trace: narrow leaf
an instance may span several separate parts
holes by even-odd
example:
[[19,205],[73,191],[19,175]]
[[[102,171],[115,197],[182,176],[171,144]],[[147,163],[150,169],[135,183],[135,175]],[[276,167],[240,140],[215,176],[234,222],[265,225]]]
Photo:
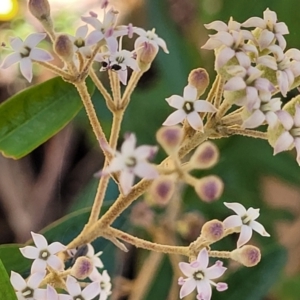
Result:
[[1,259],[0,261],[0,299],[11,300],[17,300],[16,294],[10,282],[10,280],[6,271],[3,265]]

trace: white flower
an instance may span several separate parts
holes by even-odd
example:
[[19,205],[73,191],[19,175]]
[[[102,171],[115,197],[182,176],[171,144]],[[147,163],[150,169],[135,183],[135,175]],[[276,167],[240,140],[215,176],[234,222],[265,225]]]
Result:
[[99,175],[105,175],[116,172],[120,171],[119,181],[122,191],[124,195],[128,194],[133,184],[135,175],[141,178],[152,179],[157,177],[158,173],[156,169],[151,165],[146,160],[153,157],[157,150],[157,146],[151,146],[145,145],[135,148],[136,142],[136,138],[134,134],[129,134],[125,139],[121,147],[121,151],[115,151],[107,146],[109,145],[103,145],[110,152],[115,155],[111,162],[109,166],[100,172]]
[[238,248],[247,243],[250,239],[252,235],[252,230],[256,231],[263,236],[270,236],[266,231],[262,225],[255,220],[259,217],[259,209],[249,208],[247,211],[244,206],[238,203],[224,203],[225,206],[234,211],[237,215],[227,217],[223,222],[225,229],[230,229],[230,228],[234,229],[238,232],[240,232],[239,238],[237,242],[237,246]]
[[100,296],[99,300],[106,300],[111,293],[111,288],[112,286],[110,277],[105,269],[101,275],[98,271],[98,274],[94,273],[92,278],[90,279],[98,283],[100,287]]
[[295,114],[293,118],[287,111],[282,110],[277,112],[277,115],[285,130],[278,138],[274,146],[274,155],[275,155],[283,151],[289,150],[295,146],[297,153],[297,161],[300,166],[300,106],[298,103],[295,108]]
[[189,294],[196,288],[198,294],[197,299],[206,300],[211,300],[212,290],[211,285],[215,285],[218,291],[223,291],[227,289],[227,283],[215,283],[210,279],[215,279],[223,275],[227,268],[223,267],[222,262],[218,261],[212,266],[208,268],[209,258],[208,253],[205,247],[199,253],[196,261],[194,261],[191,263],[180,262],[179,266],[181,270],[187,278],[179,277],[178,283],[182,286],[180,290],[180,299],[181,299]]
[[35,33],[29,35],[24,42],[18,37],[11,39],[10,43],[12,48],[15,52],[8,55],[4,60],[1,67],[5,69],[18,62],[20,62],[20,70],[23,76],[30,82],[32,81],[32,61],[49,61],[53,59],[52,55],[46,51],[39,48],[35,48],[38,43],[46,37],[46,33]]
[[117,50],[118,46],[117,39],[113,38],[108,46],[109,50],[108,52],[99,54],[96,55],[95,60],[101,62],[102,64],[100,71],[105,71],[109,69],[113,70],[113,71],[117,72],[120,81],[125,85],[127,84],[127,79],[128,71],[127,67],[129,67],[133,70],[138,72],[139,68],[137,61],[133,57],[133,53],[127,50]]
[[277,23],[277,16],[275,12],[268,9],[266,9],[263,14],[265,18],[253,17],[250,18],[241,25],[244,27],[257,27],[262,29],[258,39],[258,43],[261,51],[266,48],[273,44],[275,39],[277,40],[280,47],[284,50],[286,46],[286,42],[283,36],[284,35],[289,33],[288,29],[285,23],[281,22]]
[[66,282],[67,289],[69,294],[74,298],[72,299],[90,300],[99,295],[100,291],[100,287],[98,282],[93,282],[89,284],[82,290],[81,289],[80,285],[74,277],[70,276],[68,276]]
[[153,45],[157,51],[160,46],[164,51],[165,53],[169,53],[167,46],[164,40],[157,35],[154,28],[150,31],[151,30],[145,31],[144,29],[136,27],[133,27],[133,32],[139,35],[140,36],[136,39],[134,47],[136,49],[138,48],[145,43],[149,43],[149,44]]
[[197,100],[197,89],[190,85],[188,85],[184,88],[183,97],[178,95],[174,95],[166,99],[169,105],[178,109],[174,112],[164,121],[163,125],[170,126],[175,125],[181,122],[186,118],[191,127],[197,130],[203,131],[203,122],[198,112],[216,112],[217,110],[212,104],[204,100]]
[[98,274],[98,272],[97,268],[103,268],[104,266],[102,262],[99,257],[103,252],[101,252],[101,251],[95,254],[95,252],[94,248],[91,244],[87,244],[88,250],[85,256],[91,259],[92,262],[94,267],[92,272],[89,276],[89,279],[90,277],[93,281],[92,277],[93,279],[94,274]]
[[[58,294],[57,292],[52,286],[48,285],[47,284],[47,289],[39,289],[39,291],[37,293],[37,298],[35,299],[42,300],[71,300],[71,298],[69,295],[63,294]],[[28,300],[27,298],[26,300]]]
[[17,273],[12,271],[11,273],[10,280],[12,284],[12,285],[16,291],[16,293],[18,300],[40,300],[41,298],[40,296],[43,294],[44,290],[38,288],[40,284],[44,278],[46,274],[46,271],[40,272],[35,273],[30,276],[27,282],[22,278],[20,274]]
[[36,247],[32,246],[26,246],[19,249],[25,258],[34,259],[31,269],[31,273],[40,272],[44,271],[48,264],[52,268],[59,271],[63,270],[64,266],[62,260],[55,255],[57,253],[66,249],[66,247],[59,242],[55,242],[49,245],[47,241],[43,235],[38,234],[31,232],[32,237]]

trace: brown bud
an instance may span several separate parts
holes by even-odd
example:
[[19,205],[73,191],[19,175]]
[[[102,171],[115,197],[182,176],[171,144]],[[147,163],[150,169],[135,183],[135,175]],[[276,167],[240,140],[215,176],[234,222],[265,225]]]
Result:
[[260,262],[261,258],[261,254],[260,249],[254,246],[250,245],[245,245],[244,247],[238,248],[234,250],[230,253],[230,258],[242,264],[247,267],[252,267],[256,265]]
[[215,144],[209,141],[207,141],[200,145],[196,150],[191,158],[189,163],[193,169],[207,169],[212,167],[218,162],[219,156],[219,151]]
[[28,7],[32,15],[38,19],[42,24],[47,32],[52,31],[53,29],[53,23],[50,14],[50,6],[48,0],[29,0]]
[[73,48],[73,44],[69,37],[66,35],[63,34],[58,36],[57,37],[55,41],[54,48],[57,55],[61,57],[64,61],[69,62],[73,61],[74,52]]
[[201,96],[205,91],[209,84],[209,76],[206,70],[202,68],[198,68],[191,71],[188,78],[188,83],[196,88],[198,92],[198,96]]
[[141,71],[145,72],[146,71],[150,68],[151,64],[155,58],[158,52],[158,47],[156,47],[152,44],[148,42],[144,42],[136,46],[137,60],[138,64],[141,70]]
[[201,236],[205,238],[208,241],[212,243],[217,241],[223,238],[224,232],[224,227],[222,222],[216,219],[215,219],[205,223],[202,227],[201,232]]
[[178,151],[178,150],[183,138],[183,132],[180,126],[171,126],[169,127],[162,127],[157,131],[156,136],[157,140],[161,145],[163,147],[167,154],[171,154]]
[[175,189],[175,185],[174,181],[171,177],[167,176],[160,176],[154,180],[149,191],[150,191],[152,197],[156,205],[163,206],[167,205],[173,194]]
[[152,210],[148,205],[147,203],[143,202],[137,202],[133,207],[131,211],[130,218],[131,223],[136,226],[139,227],[149,228],[153,223],[154,218],[154,214]]
[[89,258],[85,256],[81,256],[77,258],[71,270],[71,275],[77,278],[78,279],[84,279],[86,278],[92,273],[94,266],[90,258]]
[[198,180],[197,181],[194,187],[196,192],[201,199],[206,202],[211,202],[218,199],[221,195],[223,191],[224,185],[222,181],[218,176],[212,175],[211,176],[207,176],[202,178]]

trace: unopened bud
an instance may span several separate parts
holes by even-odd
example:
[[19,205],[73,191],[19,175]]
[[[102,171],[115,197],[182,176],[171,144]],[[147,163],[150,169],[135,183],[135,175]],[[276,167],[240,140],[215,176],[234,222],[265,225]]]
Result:
[[154,217],[154,213],[148,205],[147,203],[143,202],[138,202],[138,203],[134,205],[131,211],[130,218],[131,223],[136,226],[139,227],[149,228],[153,223]]
[[29,0],[28,7],[32,15],[38,19],[42,24],[47,31],[52,30],[53,26],[53,24],[52,20],[50,16],[50,6],[48,1],[46,0]]
[[207,141],[200,145],[196,150],[191,158],[189,163],[193,169],[207,169],[212,167],[218,162],[219,158],[219,151],[215,144],[209,141]]
[[164,149],[169,156],[171,154],[178,151],[180,145],[183,139],[183,130],[178,126],[170,126],[166,127],[162,127],[157,131],[156,136],[157,140]]
[[156,47],[152,44],[148,42],[143,42],[143,43],[136,45],[135,45],[137,56],[137,60],[139,67],[141,70],[141,71],[145,72],[150,68],[151,64],[155,58],[158,52],[158,47]]
[[173,194],[175,189],[175,184],[173,179],[168,176],[160,176],[154,180],[151,186],[150,191],[152,197],[156,204],[160,205],[158,206],[163,206],[167,205]]
[[211,202],[218,199],[222,194],[224,186],[223,182],[222,181],[218,176],[212,175],[210,176],[204,177],[198,180],[197,181],[194,187],[196,192],[201,199],[206,202]]
[[191,71],[188,78],[188,83],[193,86],[197,89],[197,93],[198,97],[202,95],[205,91],[209,84],[209,76],[206,70],[202,68],[198,68]]
[[223,238],[224,234],[224,227],[222,222],[216,219],[215,219],[205,223],[202,227],[201,232],[201,236],[206,240],[212,243],[217,241]]
[[230,258],[242,264],[247,267],[252,267],[256,265],[260,262],[261,258],[261,254],[260,249],[254,246],[250,245],[245,245],[244,247],[238,248],[234,250],[230,253]]
[[63,34],[58,36],[57,37],[55,41],[54,48],[57,55],[61,57],[65,62],[69,62],[73,61],[74,51],[73,44],[69,37],[66,35]]
[[71,275],[81,280],[86,278],[92,273],[94,266],[90,258],[89,258],[85,256],[81,256],[77,258],[71,270]]

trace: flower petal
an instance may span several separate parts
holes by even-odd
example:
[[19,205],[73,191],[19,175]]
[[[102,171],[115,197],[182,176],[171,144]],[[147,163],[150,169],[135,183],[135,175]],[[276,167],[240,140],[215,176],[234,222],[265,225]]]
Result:
[[31,233],[32,237],[35,244],[38,249],[40,249],[44,250],[48,247],[48,243],[46,239],[43,235],[32,232]]
[[62,271],[64,269],[64,265],[61,259],[55,255],[50,255],[48,259],[47,260],[47,264],[52,268],[55,270]]
[[12,53],[5,57],[1,66],[1,68],[5,69],[16,63],[21,61],[21,55],[18,53],[14,53],[16,52]]
[[34,289],[38,288],[40,284],[44,278],[46,274],[46,271],[42,271],[44,272],[38,272],[34,273],[29,277],[27,285],[32,288]]
[[234,203],[228,203],[224,202],[224,205],[228,208],[232,210],[237,214],[240,216],[244,215],[245,213],[246,215],[246,210],[244,206],[241,204],[236,202]]
[[149,179],[153,179],[157,177],[158,177],[159,173],[158,172],[153,166],[146,162],[140,162],[135,166],[134,171],[134,172],[138,177],[143,178]]
[[123,194],[126,195],[130,192],[132,185],[133,187],[134,179],[134,174],[130,172],[124,171],[123,170],[120,174],[119,181]]
[[252,235],[252,228],[250,226],[244,225],[241,228],[241,230],[239,238],[237,242],[237,247],[239,248],[243,245],[247,243],[250,239]]
[[203,131],[203,122],[199,114],[195,110],[187,115],[187,120],[189,124],[190,124],[192,128],[196,130]]
[[53,243],[48,246],[48,250],[50,254],[55,254],[66,249],[66,246],[65,246],[59,242],[55,242]]
[[288,150],[292,147],[294,140],[293,136],[288,132],[286,130],[284,133],[280,135],[276,142],[274,146],[274,155],[275,155],[281,152]]
[[202,269],[206,269],[208,265],[209,261],[209,259],[208,252],[206,248],[203,248],[199,253],[197,257],[197,261],[199,264],[199,268]]
[[185,100],[184,98],[178,95],[174,95],[168,98],[166,98],[166,100],[170,106],[175,108],[177,109],[181,109],[183,107]]
[[11,271],[10,281],[12,284],[15,290],[21,291],[26,288],[27,285],[25,280],[23,279],[21,275],[13,271]]
[[30,58],[28,57],[24,58],[23,57],[20,61],[20,70],[23,76],[30,82],[32,81],[33,74],[32,73],[32,62]]
[[164,122],[162,125],[169,126],[175,125],[181,122],[185,119],[186,115],[185,111],[181,109],[174,112],[170,115],[168,117]]
[[222,266],[221,264],[216,263],[216,264],[206,269],[205,274],[205,276],[209,279],[215,279],[223,275],[227,268]]
[[68,292],[70,295],[74,297],[75,296],[81,295],[81,289],[79,284],[75,278],[71,276],[68,275],[66,283]]
[[196,287],[196,281],[192,278],[188,278],[182,286],[180,290],[180,299],[184,298],[186,296],[192,292]]
[[249,225],[252,229],[260,234],[260,235],[269,237],[270,235],[271,234],[267,233],[263,225],[262,226],[259,222],[255,221],[251,221],[249,224]]
[[39,257],[40,250],[38,248],[31,246],[26,246],[22,248],[20,248],[20,250],[21,252],[24,257],[31,259],[35,259]]
[[50,61],[54,59],[52,55],[48,52],[42,49],[36,48],[35,48],[31,50],[30,55],[29,57],[33,60],[40,61]]
[[193,276],[193,275],[195,272],[195,268],[191,267],[192,266],[188,263],[184,262],[180,262],[179,265],[179,267],[182,272],[185,276],[189,277]]
[[33,48],[48,35],[45,33],[34,33],[32,34],[31,34],[26,38],[24,42],[24,46],[27,46],[32,49]]
[[207,101],[203,100],[196,100],[194,104],[194,107],[195,111],[200,112],[217,112],[217,110],[212,104]]
[[82,295],[85,300],[89,300],[94,298],[95,297],[99,294],[100,294],[100,286],[99,282],[93,282],[86,286],[82,292]]
[[191,85],[187,85],[184,89],[183,96],[184,100],[193,101],[197,99],[197,89],[193,86]]
[[48,263],[44,260],[40,259],[35,259],[31,266],[31,273],[33,273],[44,272],[46,268],[47,264]]
[[241,217],[237,215],[232,215],[234,216],[230,216],[226,218],[223,222],[224,227],[225,229],[234,228],[242,226],[243,223],[242,222]]

